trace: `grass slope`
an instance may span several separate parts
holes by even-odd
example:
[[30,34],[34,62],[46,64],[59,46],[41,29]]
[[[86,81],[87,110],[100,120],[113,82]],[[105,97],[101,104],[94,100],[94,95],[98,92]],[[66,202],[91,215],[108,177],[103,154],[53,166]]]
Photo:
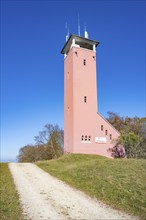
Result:
[[14,183],[10,172],[7,163],[1,163],[0,166],[0,219],[3,220],[18,220],[22,219],[22,212],[20,207],[19,198],[17,192],[16,192]]
[[117,159],[113,160],[101,156],[93,155],[88,155],[68,154],[70,155],[65,155],[58,159],[49,161],[41,161],[36,163],[39,167],[43,169],[52,175],[64,181],[74,187],[83,191],[89,195],[96,198],[113,207],[117,209],[125,211],[130,214],[133,214],[140,217],[145,220],[146,214],[145,202],[146,170],[146,160],[126,159]]

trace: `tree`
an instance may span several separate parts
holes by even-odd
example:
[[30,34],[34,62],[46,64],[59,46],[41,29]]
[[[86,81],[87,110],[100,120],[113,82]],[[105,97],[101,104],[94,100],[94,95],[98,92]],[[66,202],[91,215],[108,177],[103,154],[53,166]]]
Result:
[[112,124],[119,132],[123,132],[124,131],[128,133],[129,132],[133,132],[138,135],[143,136],[143,137],[146,136],[146,118],[140,118],[136,116],[134,118],[126,117],[125,118],[120,116],[116,113],[110,112],[109,110],[108,114],[108,118],[107,119],[111,125]]
[[63,147],[64,137],[64,133],[62,129],[60,129],[58,125],[56,125],[48,124],[44,126],[44,130],[39,132],[39,135],[34,137],[35,141],[35,145],[27,145],[21,148],[20,148],[18,157],[17,158],[19,162],[32,162],[40,160],[49,160],[55,158],[57,158],[63,154]]
[[27,145],[25,146],[21,148],[20,148],[18,157],[17,158],[19,162],[34,162],[35,160],[35,149],[33,145]]
[[46,146],[42,145],[37,145],[39,146],[35,146],[35,161],[44,160],[49,160],[53,158],[51,153]]
[[124,118],[120,116],[116,113],[114,113],[109,111],[107,112],[108,116],[107,121],[112,125],[116,128],[114,129],[116,129],[120,132],[124,128],[125,124]]
[[[107,121],[108,119],[109,123],[113,125],[121,134],[116,144],[121,144],[124,145],[127,157],[130,158],[146,158],[146,145],[145,147],[146,139],[146,118],[140,118],[136,116],[134,118],[126,117],[125,118],[120,116],[117,114],[112,112],[108,112],[108,116]],[[114,150],[111,152],[115,152],[112,154],[118,155],[117,149],[116,145],[113,148],[108,150]]]
[[60,129],[58,125],[47,124],[43,127],[45,128],[43,131],[39,132],[39,135],[35,137],[36,145],[42,145],[46,147],[46,148],[50,154],[52,158],[56,158],[62,155],[63,153],[63,147],[64,137],[64,133],[62,129]]
[[125,148],[126,154],[128,158],[145,158],[146,160],[146,149],[143,145],[143,141],[144,141],[142,137],[140,135],[136,134],[133,132],[126,133],[124,132],[120,135],[119,140],[119,142],[123,144]]

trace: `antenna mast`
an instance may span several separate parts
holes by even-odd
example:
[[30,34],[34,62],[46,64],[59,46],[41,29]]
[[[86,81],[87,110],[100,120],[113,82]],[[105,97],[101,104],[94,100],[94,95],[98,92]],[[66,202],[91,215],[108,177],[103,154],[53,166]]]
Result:
[[67,24],[67,22],[65,23],[66,33],[66,42],[68,40],[69,36],[69,28]]
[[88,38],[88,33],[86,29],[86,25],[85,23],[84,35],[85,38]]
[[80,25],[79,16],[79,12],[78,14],[78,34],[80,37]]

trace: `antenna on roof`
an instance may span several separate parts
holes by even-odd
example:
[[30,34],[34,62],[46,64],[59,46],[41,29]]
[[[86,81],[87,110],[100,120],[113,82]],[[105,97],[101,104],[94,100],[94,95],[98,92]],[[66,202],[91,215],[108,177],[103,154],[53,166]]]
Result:
[[79,16],[79,12],[78,14],[78,34],[80,37],[80,25]]
[[69,28],[67,24],[67,22],[65,23],[66,33],[66,42],[68,40],[69,36]]
[[86,29],[86,24],[85,24],[84,37],[87,38],[88,38],[88,33]]

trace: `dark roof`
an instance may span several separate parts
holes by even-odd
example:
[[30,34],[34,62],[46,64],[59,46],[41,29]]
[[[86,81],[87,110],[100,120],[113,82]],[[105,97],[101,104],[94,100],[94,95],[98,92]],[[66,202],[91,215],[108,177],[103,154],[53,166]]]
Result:
[[96,46],[100,43],[97,41],[86,38],[71,34],[64,46],[62,50],[61,51],[62,54],[64,54],[68,52],[72,43],[72,39],[75,39],[77,45],[79,45],[84,48],[91,49],[93,45],[97,45]]

